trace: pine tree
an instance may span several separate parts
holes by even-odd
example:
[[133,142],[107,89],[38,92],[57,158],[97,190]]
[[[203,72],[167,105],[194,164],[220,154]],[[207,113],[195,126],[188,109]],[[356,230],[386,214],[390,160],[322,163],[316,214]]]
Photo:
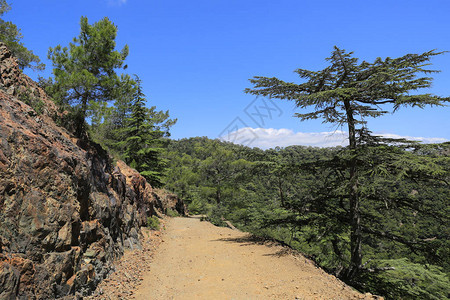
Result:
[[[18,60],[18,64],[21,69],[30,68],[34,70],[42,70],[46,67],[42,62],[41,64],[39,57],[25,47],[21,41],[23,37],[18,27],[10,21],[6,21],[0,18],[0,41],[5,43],[8,48],[12,53]],[[7,13],[11,8],[6,0],[0,0],[0,17]]]
[[119,158],[124,149],[122,144],[118,142],[126,140],[125,129],[127,127],[132,111],[132,104],[134,95],[136,91],[136,83],[129,75],[121,74],[120,81],[115,94],[114,106],[107,106],[105,102],[91,102],[90,105],[91,115],[90,119],[89,134],[92,139],[103,146],[105,148],[111,153]]
[[350,251],[351,253],[350,264],[345,277],[350,279],[357,275],[362,267],[362,248],[361,203],[364,193],[361,189],[362,182],[366,179],[361,175],[365,155],[369,154],[367,145],[379,145],[384,143],[407,142],[403,141],[384,140],[371,134],[367,127],[367,118],[376,118],[405,106],[416,106],[422,108],[428,105],[442,105],[450,99],[429,94],[416,94],[417,90],[430,87],[433,79],[427,75],[438,71],[426,69],[432,57],[443,53],[434,50],[420,54],[409,54],[395,59],[389,58],[384,59],[378,58],[372,63],[364,61],[360,63],[352,54],[335,47],[330,58],[326,58],[330,65],[321,71],[312,71],[298,68],[295,72],[307,82],[299,84],[283,81],[277,78],[255,77],[249,81],[255,86],[244,91],[251,94],[279,99],[295,101],[297,107],[302,109],[313,108],[312,112],[296,114],[302,121],[306,120],[322,118],[324,123],[331,123],[338,126],[348,126],[349,153],[342,161],[348,174],[345,178],[346,190],[346,196],[349,201],[349,222],[351,229]]
[[54,82],[51,93],[62,106],[76,105],[76,135],[82,136],[85,129],[85,119],[88,114],[89,106],[90,102],[105,102],[114,100],[120,83],[116,70],[123,67],[124,61],[128,54],[128,46],[126,46],[120,51],[114,50],[116,46],[115,40],[117,32],[117,28],[108,18],[104,18],[98,22],[90,25],[86,17],[82,17],[80,23],[81,27],[81,31],[79,36],[73,39],[73,43],[69,43],[69,47],[62,47],[59,45],[54,48],[49,49],[48,57],[52,60],[53,67]]
[[165,160],[161,156],[167,143],[164,137],[168,136],[168,129],[177,121],[168,119],[168,112],[155,112],[155,107],[147,108],[145,96],[142,90],[141,81],[137,75],[135,79],[136,87],[131,106],[131,114],[120,134],[126,138],[116,144],[123,149],[123,156],[126,162],[138,171],[154,186],[161,186],[166,166]]

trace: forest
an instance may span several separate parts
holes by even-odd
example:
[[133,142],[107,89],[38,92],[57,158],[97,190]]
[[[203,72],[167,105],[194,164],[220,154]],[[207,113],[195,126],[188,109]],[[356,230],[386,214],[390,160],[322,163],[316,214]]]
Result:
[[[317,119],[348,129],[348,147],[318,148],[299,146],[262,150],[204,137],[170,139],[170,129],[178,120],[170,118],[168,111],[159,111],[146,100],[139,75],[125,74],[128,45],[119,51],[114,48],[117,28],[107,17],[91,25],[86,17],[80,19],[81,33],[66,46],[57,45],[49,50],[48,56],[53,66],[53,77],[40,79],[40,84],[66,114],[58,122],[79,138],[95,141],[110,153],[113,160],[123,160],[138,171],[155,187],[162,187],[175,193],[187,203],[190,214],[201,214],[217,226],[225,226],[225,221],[260,238],[276,240],[304,254],[321,267],[359,290],[384,296],[388,299],[445,299],[450,297],[450,205],[450,143],[422,144],[402,139],[389,139],[372,134],[366,120],[409,107],[443,106],[450,98],[418,93],[420,89],[431,87],[433,70],[427,68],[432,57],[445,53],[433,51],[394,58],[377,59],[373,62],[359,61],[351,52],[335,47],[327,60],[328,66],[320,71],[296,69],[301,84],[285,82],[277,78],[254,77],[245,93],[281,101],[293,101],[298,109],[311,109],[295,116],[301,121]],[[0,37],[18,57],[22,68],[43,69],[40,59],[23,46],[19,29],[13,23],[1,21]],[[0,16],[11,8],[2,0]],[[42,108],[35,105],[36,113]]]
[[[207,214],[210,221],[220,226],[225,226],[224,220],[230,221],[241,230],[250,232],[262,238],[275,239],[305,254],[326,270],[361,290],[383,295],[388,299],[442,299],[448,296],[449,275],[448,180],[448,158],[450,144],[420,146],[416,149],[402,149],[392,146],[388,151],[396,156],[403,156],[401,164],[414,161],[419,164],[435,164],[445,169],[442,179],[428,178],[421,167],[409,165],[407,170],[382,165],[378,157],[380,149],[371,149],[374,153],[367,154],[367,174],[362,187],[367,200],[361,203],[362,255],[362,264],[357,275],[349,279],[351,221],[349,217],[349,204],[345,184],[346,170],[343,166],[348,158],[348,149],[344,147],[332,148],[319,148],[296,146],[263,150],[198,137],[169,142],[167,156],[169,163],[166,188],[176,192],[189,203],[189,209],[191,214]],[[396,163],[391,161],[385,165]]]

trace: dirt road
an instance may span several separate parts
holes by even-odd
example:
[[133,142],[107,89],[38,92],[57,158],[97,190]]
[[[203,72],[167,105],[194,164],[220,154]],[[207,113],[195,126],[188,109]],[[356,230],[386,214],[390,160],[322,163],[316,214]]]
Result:
[[370,294],[364,295],[357,292],[345,285],[334,277],[315,267],[312,262],[300,256],[295,256],[287,253],[287,249],[280,246],[269,246],[254,242],[248,234],[226,228],[221,228],[194,218],[173,218],[167,224],[162,243],[158,248],[150,265],[151,271],[144,275],[142,283],[138,288],[134,297],[138,299],[373,299]]

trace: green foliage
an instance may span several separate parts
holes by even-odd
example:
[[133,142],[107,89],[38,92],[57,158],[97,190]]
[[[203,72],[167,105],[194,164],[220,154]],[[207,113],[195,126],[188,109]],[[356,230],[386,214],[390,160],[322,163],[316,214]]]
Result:
[[[425,164],[404,164],[410,161],[407,154],[392,146],[396,144],[405,147],[413,147],[414,143],[404,140],[384,139],[373,135],[366,127],[368,118],[376,118],[405,106],[418,107],[422,108],[428,105],[441,105],[450,99],[429,94],[418,94],[418,90],[430,87],[433,79],[425,75],[437,72],[426,68],[431,58],[442,53],[434,50],[420,54],[410,54],[394,59],[388,58],[384,59],[378,58],[372,63],[364,61],[359,63],[352,53],[335,47],[331,55],[327,60],[330,64],[325,69],[318,71],[299,69],[295,71],[304,82],[299,84],[285,82],[276,78],[255,77],[249,81],[255,86],[245,92],[258,96],[266,96],[277,99],[295,101],[297,107],[301,109],[312,108],[312,112],[296,114],[302,121],[321,118],[324,123],[331,123],[337,126],[347,126],[349,145],[347,150],[331,160],[317,162],[312,167],[329,175],[328,184],[313,194],[320,200],[324,200],[324,207],[338,208],[341,212],[335,216],[335,209],[323,214],[338,218],[340,225],[331,229],[334,234],[341,233],[344,228],[349,227],[350,233],[350,259],[343,278],[351,282],[362,271],[364,234],[371,234],[390,238],[408,244],[406,240],[363,225],[365,217],[370,223],[377,212],[369,213],[365,208],[365,202],[387,201],[382,195],[389,197],[394,194],[388,190],[381,191],[386,185],[395,186],[395,182],[404,178],[423,176],[425,181],[429,178],[439,176],[439,167],[428,159]],[[409,94],[414,90],[414,95]]]
[[78,117],[76,129],[76,135],[81,136],[84,132],[85,118],[90,115],[90,109],[93,102],[106,102],[114,100],[116,94],[118,89],[120,80],[115,70],[123,67],[124,61],[128,54],[128,47],[126,46],[120,51],[114,50],[116,45],[115,40],[117,32],[117,28],[107,17],[90,26],[86,17],[82,17],[80,22],[81,28],[80,35],[72,40],[68,47],[57,46],[49,49],[48,58],[52,60],[54,80],[50,86],[52,95],[59,105],[66,109],[73,105]]
[[137,76],[133,79],[127,75],[121,75],[114,106],[109,106],[104,102],[92,102],[90,106],[91,116],[91,123],[89,127],[89,133],[92,139],[107,149],[118,159],[123,160],[147,179],[154,188],[162,186],[166,170],[166,160],[162,157],[168,141],[170,127],[176,123],[176,119],[169,119],[169,112],[157,111],[155,106],[147,108],[147,101],[141,87],[141,82]]
[[[21,41],[23,37],[18,27],[10,21],[6,21],[2,18],[0,18],[0,39],[1,42],[5,43],[8,48],[11,52],[18,60],[18,64],[21,69],[28,68],[35,70],[42,70],[46,67],[42,62],[41,64],[39,57],[25,47]],[[0,17],[1,17],[11,9],[10,5],[8,4],[6,0],[0,0]]]
[[[254,149],[204,138],[191,138],[170,142],[166,156],[169,166],[166,188],[175,192],[187,202],[192,214],[207,214],[207,219],[219,226],[224,226],[223,218],[230,221],[237,227],[263,237],[279,240],[304,253],[332,274],[344,279],[351,257],[351,228],[349,221],[348,184],[342,180],[350,175],[345,166],[354,155],[345,148],[316,148],[296,146],[266,150]],[[428,276],[450,275],[448,248],[450,237],[449,227],[450,205],[448,196],[450,169],[449,157],[450,143],[435,145],[412,145],[407,148],[390,145],[379,146],[367,144],[359,155],[360,177],[360,192],[365,201],[360,201],[361,217],[363,263],[358,276],[354,277],[351,283],[360,289],[394,298],[408,297],[402,284],[408,278],[398,275],[398,280],[387,281],[392,270],[373,272],[369,271],[389,266],[383,261],[408,259],[408,264],[424,268],[430,272]],[[442,297],[438,288],[428,287],[424,280],[421,289],[433,297]],[[217,189],[221,191],[219,203],[217,199]]]
[[152,230],[159,230],[160,226],[160,222],[158,217],[157,216],[147,217],[147,227],[151,229]]
[[[156,188],[162,185],[167,162],[160,156],[165,150],[170,127],[175,124],[176,120],[169,119],[169,112],[157,111],[155,107],[146,108],[147,102],[143,93],[140,80],[135,74],[135,80],[126,74],[117,75],[117,69],[124,67],[124,61],[128,54],[128,45],[120,51],[115,50],[116,44],[117,27],[106,17],[90,26],[86,17],[82,17],[80,22],[81,32],[68,47],[57,46],[49,49],[48,57],[52,60],[54,78],[46,79],[40,78],[40,85],[56,100],[64,114],[63,119],[57,121],[79,137],[92,139],[107,149],[117,159],[122,159],[129,165],[134,168]],[[114,101],[114,106],[109,105],[110,101]],[[86,126],[86,118],[90,124]]]
[[114,106],[109,106],[104,102],[91,102],[92,119],[89,128],[89,133],[93,140],[99,143],[111,153],[119,158],[120,158],[125,148],[118,144],[121,140],[123,142],[126,138],[126,133],[123,129],[128,125],[132,110],[131,102],[132,102],[136,87],[136,82],[128,75],[121,74],[118,88],[116,91]]
[[226,210],[224,207],[220,206],[214,206],[209,216],[209,221],[213,224],[217,226],[221,226],[225,228],[226,224],[224,221],[224,215],[226,214]]
[[165,214],[170,217],[178,217],[180,216],[178,212],[169,208],[167,208]]
[[136,75],[135,85],[136,87],[132,95],[131,101],[129,105],[131,112],[128,116],[124,115],[123,124],[124,126],[118,129],[118,136],[124,137],[114,145],[121,150],[122,156],[126,163],[138,171],[155,187],[161,186],[163,181],[163,177],[166,167],[166,162],[161,156],[167,143],[168,130],[176,121],[168,119],[169,117],[168,112],[156,112],[155,107],[149,108],[145,107],[146,101],[145,96],[142,91],[140,79]]
[[[370,290],[383,295],[388,299],[449,299],[449,293],[450,281],[447,274],[443,273],[441,268],[431,265],[424,265],[410,262],[406,257],[399,259],[389,259],[377,261],[375,265],[378,269],[373,269],[371,273],[363,274],[366,284],[363,288]],[[378,271],[383,268],[387,269],[384,271]]]
[[45,105],[42,100],[38,98],[33,95],[30,89],[27,89],[23,91],[18,93],[18,96],[19,100],[20,100],[28,105],[33,108],[38,115],[42,115],[43,111]]
[[204,201],[202,201],[202,198],[194,197],[193,198],[188,204],[188,212],[189,210],[190,214],[195,215],[207,214],[211,211],[212,205]]
[[299,84],[285,82],[276,78],[256,77],[250,81],[255,87],[244,91],[251,94],[294,101],[299,108],[306,108],[313,107],[314,111],[310,113],[296,114],[301,120],[305,120],[321,118],[324,122],[347,126],[353,119],[357,124],[366,125],[368,117],[378,117],[390,112],[378,105],[392,104],[394,111],[403,106],[413,106],[424,107],[428,105],[440,105],[449,99],[436,96],[430,94],[410,95],[410,91],[414,91],[431,86],[433,78],[427,76],[419,77],[419,73],[427,75],[438,71],[426,69],[432,57],[443,53],[432,50],[421,54],[408,54],[395,59],[389,58],[384,59],[378,58],[372,63],[364,61],[359,64],[357,58],[353,57],[353,53],[335,47],[330,57],[326,59],[329,63],[328,67],[319,71],[313,71],[302,69],[294,70],[306,82]]

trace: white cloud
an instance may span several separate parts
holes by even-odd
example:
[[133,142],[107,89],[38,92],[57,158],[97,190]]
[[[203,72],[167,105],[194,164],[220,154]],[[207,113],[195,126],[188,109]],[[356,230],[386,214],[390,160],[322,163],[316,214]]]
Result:
[[430,137],[432,138],[424,137],[419,137],[405,136],[401,136],[396,134],[386,133],[376,133],[376,135],[385,137],[386,138],[391,138],[395,139],[402,138],[409,140],[422,142],[423,143],[442,143],[448,141],[448,140],[444,138],[440,138]]
[[299,145],[321,147],[331,147],[340,145],[344,146],[348,144],[344,131],[325,132],[311,133],[295,132],[289,129],[257,128],[245,127],[247,128],[241,128],[225,137],[221,137],[222,140],[239,143],[240,141],[244,141],[243,145],[251,140],[251,143],[246,145],[253,147],[258,147],[264,149],[272,148],[277,146],[284,147],[292,145]]
[[112,6],[120,6],[127,3],[127,0],[108,0],[108,4]]
[[[222,140],[246,145],[252,147],[258,147],[264,149],[272,148],[277,146],[284,147],[292,145],[298,145],[320,147],[348,146],[347,132],[338,130],[330,132],[314,132],[310,133],[298,132],[289,129],[257,128],[245,127],[221,137]],[[425,143],[438,143],[448,141],[443,138],[432,138],[416,137],[402,136],[394,134],[377,134],[385,137],[394,138],[405,138],[410,140],[421,141]]]

